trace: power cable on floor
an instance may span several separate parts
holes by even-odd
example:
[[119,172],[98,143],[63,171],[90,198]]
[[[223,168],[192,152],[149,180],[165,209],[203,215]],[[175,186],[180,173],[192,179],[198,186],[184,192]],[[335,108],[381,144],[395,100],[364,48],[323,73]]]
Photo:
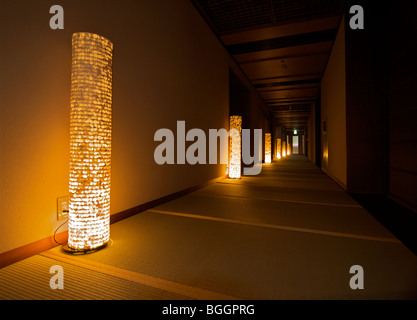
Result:
[[59,243],[56,239],[56,234],[59,229],[65,224],[68,222],[68,218],[67,217],[66,221],[65,221],[55,229],[53,236],[53,238],[54,242],[58,244],[59,245],[63,245],[63,243]]

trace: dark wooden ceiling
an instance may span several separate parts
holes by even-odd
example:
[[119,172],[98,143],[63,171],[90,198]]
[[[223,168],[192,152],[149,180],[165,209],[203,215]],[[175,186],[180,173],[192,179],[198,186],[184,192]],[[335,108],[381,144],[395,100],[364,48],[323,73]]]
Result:
[[320,83],[330,52],[344,8],[343,0],[193,0],[194,4],[206,20],[265,101],[278,124],[287,130],[291,131],[295,128],[301,132],[306,127],[312,103],[318,99],[320,92]]

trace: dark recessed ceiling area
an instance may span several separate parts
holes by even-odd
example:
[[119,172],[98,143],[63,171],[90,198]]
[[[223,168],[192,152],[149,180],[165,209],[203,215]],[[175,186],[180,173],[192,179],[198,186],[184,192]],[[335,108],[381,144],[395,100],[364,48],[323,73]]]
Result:
[[344,0],[193,0],[194,4],[230,53],[269,107],[272,114],[276,119],[276,123],[290,132],[295,128],[302,133],[306,127],[312,104],[319,98],[320,90],[320,83],[336,34],[344,9]]

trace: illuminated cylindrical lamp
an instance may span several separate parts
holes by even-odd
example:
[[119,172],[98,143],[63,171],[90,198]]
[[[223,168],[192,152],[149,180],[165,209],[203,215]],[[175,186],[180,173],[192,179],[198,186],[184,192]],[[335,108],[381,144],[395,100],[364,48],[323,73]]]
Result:
[[286,155],[286,143],[284,140],[282,143],[282,156],[285,157]]
[[291,153],[290,143],[287,143],[287,153],[286,153],[288,157]]
[[229,157],[229,178],[233,178],[238,179],[241,177],[241,140],[242,120],[241,116],[234,115],[230,117],[230,135],[229,142],[230,140],[229,149],[230,154]]
[[266,164],[270,164],[271,162],[271,133],[265,133],[265,162]]
[[112,67],[113,45],[108,39],[96,34],[82,32],[73,34],[72,39],[71,107],[70,118],[70,169],[69,186],[70,200],[69,204],[68,249],[73,252],[96,250],[106,246],[110,238],[110,195],[111,161],[112,111]]
[[277,138],[277,158],[280,159],[281,159],[281,139],[279,138]]

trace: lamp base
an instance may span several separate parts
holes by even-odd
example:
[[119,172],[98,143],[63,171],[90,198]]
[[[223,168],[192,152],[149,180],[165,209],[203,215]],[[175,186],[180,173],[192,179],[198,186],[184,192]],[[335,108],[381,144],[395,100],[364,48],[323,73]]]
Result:
[[106,243],[100,246],[93,249],[78,249],[70,248],[68,245],[68,243],[62,245],[62,250],[66,253],[78,255],[85,254],[93,253],[101,250],[111,245],[113,241],[110,238],[109,241]]

